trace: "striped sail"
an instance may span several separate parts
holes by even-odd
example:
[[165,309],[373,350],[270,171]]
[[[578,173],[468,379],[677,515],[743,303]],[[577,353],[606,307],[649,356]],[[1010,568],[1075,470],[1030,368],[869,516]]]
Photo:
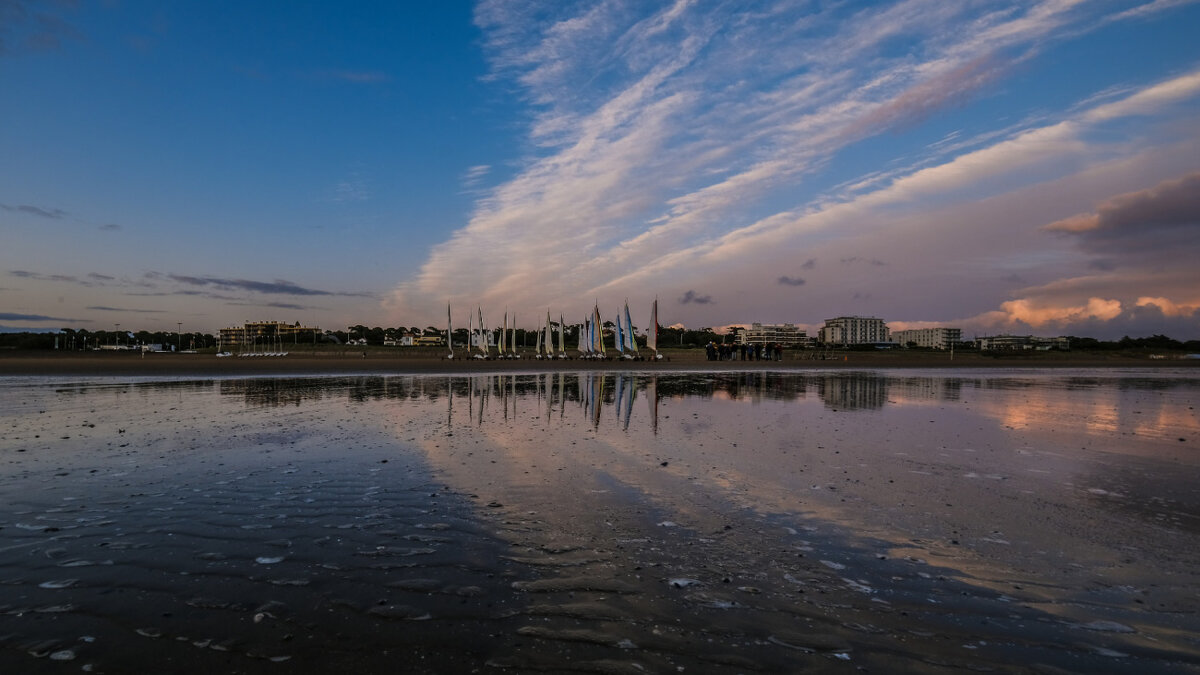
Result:
[[637,343],[635,338],[628,303],[626,300],[624,308],[626,327],[627,348],[636,355],[638,351]]

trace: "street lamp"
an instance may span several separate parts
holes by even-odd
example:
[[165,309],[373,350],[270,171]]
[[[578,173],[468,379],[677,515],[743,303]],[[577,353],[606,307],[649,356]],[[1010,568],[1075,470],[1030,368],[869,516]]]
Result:
[[120,324],[115,322],[114,337],[114,346],[119,346],[119,328]]

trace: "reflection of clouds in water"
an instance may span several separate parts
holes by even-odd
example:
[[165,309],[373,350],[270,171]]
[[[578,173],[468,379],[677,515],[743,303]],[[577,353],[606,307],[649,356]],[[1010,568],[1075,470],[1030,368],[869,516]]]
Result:
[[[421,592],[441,570],[429,560],[438,555],[464,576],[437,584],[478,587],[512,612],[484,632],[508,647],[517,642],[577,650],[580,623],[590,639],[638,645],[620,658],[682,663],[704,648],[773,659],[776,671],[799,653],[786,644],[836,644],[866,668],[879,653],[922,660],[948,645],[971,644],[973,664],[1004,669],[1038,649],[1039,662],[1104,670],[1094,647],[1130,654],[1121,665],[1157,667],[1177,654],[1180,627],[1196,628],[1193,616],[1177,612],[1196,592],[1190,552],[1196,549],[1194,466],[1173,438],[1199,388],[1195,379],[1109,376],[836,372],[748,373],[559,372],[432,376],[231,379],[206,382],[108,383],[38,391],[50,415],[4,412],[18,428],[9,443],[41,437],[11,464],[10,495],[41,485],[54,503],[42,513],[80,529],[75,512],[57,513],[63,494],[96,497],[96,481],[110,481],[119,501],[86,507],[119,509],[119,521],[108,527],[138,532],[137,542],[178,542],[192,522],[216,519],[196,550],[281,561],[237,578],[247,586],[314,577],[310,586],[289,586],[298,607],[317,607],[326,582],[317,563],[337,562],[336,576],[363,580],[350,591],[355,621],[404,620],[429,613],[447,625],[460,597],[444,594],[442,610]],[[1087,626],[1136,626],[1137,633],[1085,633]],[[138,422],[108,446],[100,432]],[[637,632],[647,625],[666,626],[665,638]],[[1004,428],[1015,409],[1025,416],[1019,428]],[[882,626],[879,634],[856,632],[850,625]],[[236,533],[240,549],[218,547]],[[717,625],[739,627],[727,635],[710,632]],[[11,564],[28,565],[31,557],[20,551]],[[70,467],[64,445],[80,448]],[[93,477],[91,467],[124,474]],[[30,577],[15,566],[6,578]],[[1132,596],[1148,602],[1128,611]],[[915,624],[928,636],[905,633]]]

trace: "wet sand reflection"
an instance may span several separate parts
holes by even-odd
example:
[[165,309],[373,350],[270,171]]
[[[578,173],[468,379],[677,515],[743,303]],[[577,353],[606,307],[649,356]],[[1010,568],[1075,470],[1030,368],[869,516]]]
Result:
[[8,590],[0,604],[0,664],[49,663],[52,657],[119,671],[156,662],[178,672],[273,663],[376,667],[401,661],[414,671],[451,672],[464,668],[614,672],[738,672],[863,667],[889,671],[1044,665],[1075,670],[1174,670],[1200,667],[1196,642],[1200,584],[1192,557],[1199,536],[1195,407],[1200,381],[1187,375],[1077,373],[886,374],[873,372],[684,374],[557,372],[441,377],[371,377],[19,384],[3,388],[0,489],[8,506],[0,514],[0,570]]

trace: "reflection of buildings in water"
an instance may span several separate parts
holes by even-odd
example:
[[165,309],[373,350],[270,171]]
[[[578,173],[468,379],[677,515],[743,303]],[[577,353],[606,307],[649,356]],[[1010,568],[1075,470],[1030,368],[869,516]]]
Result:
[[901,377],[889,378],[889,393],[893,401],[905,399],[915,401],[960,401],[963,382],[960,378],[938,377],[923,377]]
[[871,374],[851,373],[826,376],[817,381],[817,387],[821,398],[825,405],[831,408],[848,410],[859,409],[881,409],[887,401],[889,388],[889,378]]

